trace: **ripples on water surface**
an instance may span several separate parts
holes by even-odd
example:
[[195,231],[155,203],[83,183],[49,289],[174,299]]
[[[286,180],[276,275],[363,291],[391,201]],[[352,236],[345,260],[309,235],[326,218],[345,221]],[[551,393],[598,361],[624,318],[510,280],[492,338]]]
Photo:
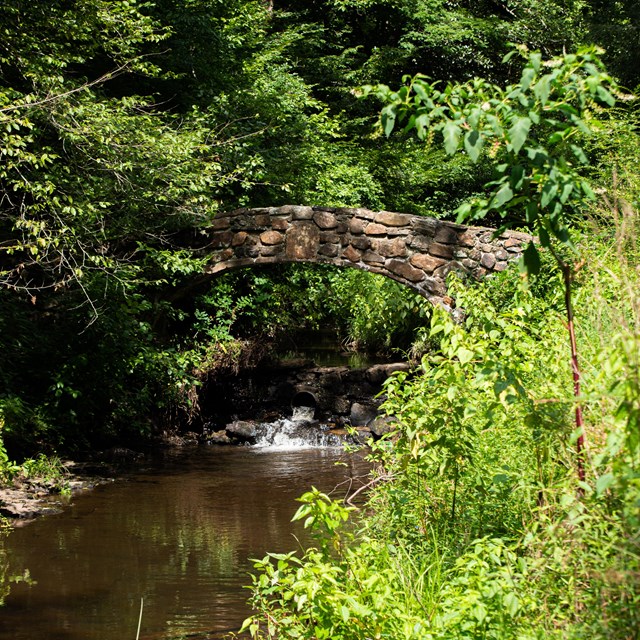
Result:
[[303,530],[289,522],[298,505],[294,499],[313,485],[323,490],[343,493],[355,476],[354,489],[364,481],[366,462],[343,453],[339,447],[292,449],[203,447],[166,455],[135,474],[78,497],[62,514],[46,517],[13,532],[4,542],[9,575],[21,574],[27,568],[36,584],[15,584],[0,611],[0,640],[135,640],[141,597],[145,598],[140,639],[217,638],[225,631],[236,630],[249,611],[246,602],[250,558],[262,557],[267,551],[280,552],[298,548],[294,534],[304,541]]

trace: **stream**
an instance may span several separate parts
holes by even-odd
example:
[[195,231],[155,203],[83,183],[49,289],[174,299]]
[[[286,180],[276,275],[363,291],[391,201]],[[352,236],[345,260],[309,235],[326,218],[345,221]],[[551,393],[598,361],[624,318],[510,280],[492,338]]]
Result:
[[28,569],[30,580],[13,584],[0,611],[0,640],[135,640],[142,598],[141,640],[220,639],[226,632],[235,631],[250,612],[247,602],[252,558],[262,558],[267,551],[282,552],[298,548],[309,540],[299,524],[289,522],[297,507],[296,498],[313,486],[338,497],[364,483],[368,465],[362,458],[321,442],[312,446],[295,436],[277,435],[291,428],[291,420],[281,420],[269,431],[278,433],[255,447],[203,446],[162,452],[122,478],[75,497],[62,513],[44,517],[12,532],[0,545],[4,545],[5,575],[21,575]]

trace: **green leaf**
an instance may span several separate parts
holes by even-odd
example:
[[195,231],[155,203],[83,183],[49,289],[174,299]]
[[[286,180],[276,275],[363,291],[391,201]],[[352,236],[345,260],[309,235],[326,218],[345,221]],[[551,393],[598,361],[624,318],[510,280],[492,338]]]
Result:
[[381,113],[381,120],[384,132],[387,137],[391,134],[395,125],[396,117],[396,106],[392,104],[384,107]]
[[422,113],[415,118],[415,124],[417,135],[419,139],[424,140],[428,133],[429,122],[429,118],[426,113]]
[[545,228],[540,228],[538,234],[541,246],[546,247],[550,246],[550,238],[548,232]]
[[444,126],[443,131],[445,151],[449,155],[453,155],[458,149],[460,137],[460,127],[454,122],[448,119]]
[[541,198],[540,203],[542,208],[547,207],[554,199],[557,194],[558,190],[558,184],[554,182],[547,181],[544,186],[542,190]]
[[527,138],[531,125],[531,120],[527,117],[518,117],[515,121],[513,125],[509,130],[509,138],[513,149],[515,153],[519,152]]
[[576,145],[572,144],[571,148],[575,156],[581,163],[585,165],[589,164],[588,158],[582,148]]
[[529,60],[531,65],[535,70],[537,73],[540,69],[542,60],[542,54],[539,52],[535,52],[530,55],[530,56]]
[[595,200],[595,194],[586,180],[582,180],[580,184],[581,184],[582,190],[586,197],[591,200]]
[[475,353],[467,348],[461,347],[456,354],[460,363],[463,365],[471,361]]
[[530,241],[522,256],[523,262],[526,272],[530,275],[537,275],[540,271],[540,267],[541,265],[539,253],[534,243]]
[[601,496],[604,492],[608,490],[611,485],[615,483],[615,476],[611,473],[606,473],[599,477],[596,483],[595,489],[598,496]]
[[513,592],[510,592],[505,595],[503,599],[503,603],[509,614],[513,619],[521,606],[517,597]]
[[599,99],[603,102],[612,107],[615,105],[615,99],[610,92],[605,89],[601,84],[596,87],[596,94]]
[[537,82],[533,89],[534,94],[538,99],[542,106],[546,105],[550,94],[551,86],[550,87],[552,78],[551,75],[545,75]]
[[478,159],[481,152],[483,141],[479,132],[475,130],[471,130],[466,133],[464,137],[464,147],[471,160],[475,163]]
[[512,188],[517,190],[521,189],[524,182],[525,171],[523,165],[516,165],[512,167],[510,181]]
[[424,81],[415,81],[413,84],[413,89],[415,93],[419,100],[425,103],[429,102],[429,96],[426,88],[430,85]]
[[499,209],[503,206],[508,202],[513,199],[514,194],[512,189],[509,183],[505,182],[495,195],[492,200],[491,204],[491,208]]
[[536,74],[536,70],[531,67],[526,67],[522,73],[520,84],[520,90],[525,93],[529,88]]
[[560,195],[560,201],[563,205],[564,204],[566,203],[570,195],[573,190],[574,186],[573,184],[569,182],[564,185],[562,191]]

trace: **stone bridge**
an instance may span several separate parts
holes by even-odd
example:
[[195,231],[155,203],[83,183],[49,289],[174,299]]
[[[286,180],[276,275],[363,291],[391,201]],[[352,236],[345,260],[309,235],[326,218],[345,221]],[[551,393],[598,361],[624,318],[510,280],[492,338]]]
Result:
[[205,273],[216,274],[231,269],[254,265],[293,262],[327,263],[343,267],[350,267],[384,275],[412,288],[436,304],[448,306],[452,301],[447,297],[445,279],[450,270],[461,270],[478,279],[489,273],[501,271],[521,255],[531,236],[517,232],[506,232],[494,238],[494,229],[465,226],[425,217],[385,211],[374,212],[366,209],[284,205],[277,207],[238,210],[218,214],[209,228],[210,238],[206,251],[212,255]]

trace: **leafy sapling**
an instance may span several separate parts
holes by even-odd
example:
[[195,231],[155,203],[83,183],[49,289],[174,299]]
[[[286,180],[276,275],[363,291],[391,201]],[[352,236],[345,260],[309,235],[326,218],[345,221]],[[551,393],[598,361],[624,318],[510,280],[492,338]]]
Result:
[[385,104],[381,112],[381,126],[388,137],[398,125],[406,133],[414,131],[420,140],[429,140],[440,135],[447,154],[465,153],[474,163],[486,157],[494,164],[495,179],[485,185],[485,195],[466,202],[457,209],[458,222],[477,221],[496,213],[502,222],[495,234],[524,225],[538,237],[524,251],[522,266],[527,274],[538,274],[541,268],[539,248],[550,250],[563,276],[564,297],[571,354],[577,440],[577,471],[579,482],[585,482],[583,421],[580,401],[580,372],[574,326],[571,286],[580,263],[571,232],[572,224],[588,202],[595,199],[585,175],[590,162],[581,141],[601,127],[600,115],[615,103],[616,86],[600,59],[601,50],[591,47],[545,61],[540,54],[519,46],[504,59],[506,63],[519,53],[526,59],[519,82],[502,88],[480,78],[463,83],[449,83],[443,88],[422,75],[404,78],[405,85],[395,91],[384,85],[363,87],[364,95],[376,94]]

